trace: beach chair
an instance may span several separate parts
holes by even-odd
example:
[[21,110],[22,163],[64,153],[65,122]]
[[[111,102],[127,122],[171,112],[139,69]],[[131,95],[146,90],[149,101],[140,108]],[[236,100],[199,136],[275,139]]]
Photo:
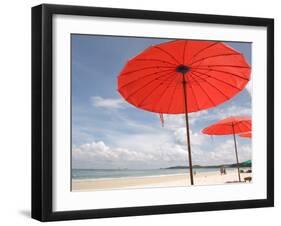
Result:
[[250,177],[245,177],[244,180],[245,182],[249,181],[247,182],[251,182],[252,178],[253,177],[248,176]]

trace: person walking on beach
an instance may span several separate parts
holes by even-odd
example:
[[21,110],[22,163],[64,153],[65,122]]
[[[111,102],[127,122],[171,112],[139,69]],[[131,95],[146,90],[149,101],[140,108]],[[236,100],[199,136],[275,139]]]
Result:
[[220,174],[222,175],[224,173],[223,168],[223,166],[221,166],[220,169]]

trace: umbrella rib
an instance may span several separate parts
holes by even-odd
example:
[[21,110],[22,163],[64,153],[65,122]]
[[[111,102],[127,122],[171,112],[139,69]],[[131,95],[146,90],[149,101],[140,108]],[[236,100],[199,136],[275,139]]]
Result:
[[203,72],[195,71],[197,73],[207,76],[209,78],[211,78],[226,84],[240,91],[241,89],[231,84],[217,78],[204,73]]
[[238,123],[237,122],[237,126],[240,131],[241,134],[243,132],[240,126],[241,123],[242,125],[242,122]]
[[[130,82],[125,84],[121,87],[118,89],[121,89],[131,84],[140,80],[149,76],[152,76],[154,74],[159,74],[165,72],[171,71],[173,69],[166,69],[168,70],[163,70],[159,72],[156,72],[150,73],[138,78],[139,79],[136,79]],[[162,75],[159,76],[154,79],[157,79],[161,77]]]
[[159,99],[153,107],[152,109],[156,109],[157,106],[160,102],[162,98],[165,94],[168,89],[168,88],[177,78],[177,76],[174,76],[174,79],[171,79],[170,83],[168,84],[160,96],[160,98]]
[[[239,121],[235,121],[237,122],[233,123],[234,126],[240,123],[244,123],[246,122],[241,120]],[[250,130],[252,128],[250,128],[247,126]]]
[[175,67],[167,66],[152,66],[150,67],[146,67],[139,69],[127,72],[120,74],[120,76],[126,75],[132,73],[148,69],[159,68],[173,68]]
[[234,126],[240,122],[238,120],[238,123],[236,119],[235,122],[224,123],[226,124],[224,125],[233,126]]
[[242,122],[244,126],[245,125],[249,130],[248,132],[251,131],[251,127],[249,127],[247,123],[244,121]]
[[245,121],[242,121],[241,124],[245,126],[249,131],[247,131],[247,133],[251,131],[251,127],[250,129]]
[[155,48],[160,50],[161,51],[165,53],[173,59],[179,64],[181,63],[171,54],[165,50],[161,48],[158,46],[154,46],[151,48]]
[[158,62],[167,63],[171,65],[177,66],[177,64],[172,63],[168,61],[157,59],[145,59],[141,58],[139,59],[134,59],[137,61],[154,61]]
[[[157,78],[155,79],[154,79],[150,81],[144,85],[142,86],[138,89],[132,93],[128,96],[127,95],[127,99],[128,99],[144,88],[150,84],[154,81],[158,79]],[[170,74],[171,73],[167,73],[169,74],[163,75],[161,76],[166,76]],[[158,78],[161,77],[160,75]]]
[[[241,129],[239,125],[239,122],[236,123],[235,124],[233,123],[232,127],[233,126],[233,129],[235,134],[241,133],[239,131],[237,131],[237,129],[241,131]],[[236,126],[236,129],[235,129],[235,126]],[[237,131],[237,132],[236,131]]]
[[219,70],[213,69],[209,69],[210,71],[214,71],[228,74],[232,75],[245,80],[248,81],[250,80],[246,78],[236,74],[230,72]]
[[193,74],[207,83],[219,92],[224,96],[227,100],[231,98],[226,95],[219,89],[215,86],[206,80],[207,79],[202,78],[199,76],[193,73]]
[[175,87],[170,99],[167,111],[167,114],[169,112],[171,107],[173,98],[174,98],[174,95],[176,91],[177,86],[181,83],[177,83],[175,86]]
[[[200,65],[204,67],[205,66],[209,68],[210,67],[229,67],[244,68],[249,68],[249,66],[245,66],[235,65],[222,65],[224,64],[220,65],[219,64],[215,65]],[[204,69],[206,68],[197,67],[193,67],[191,68],[198,69]]]
[[200,108],[195,94],[192,83],[190,83],[191,90],[195,100],[196,106],[197,104],[197,109],[200,110]]
[[191,66],[195,63],[201,62],[202,61],[206,59],[213,58],[221,56],[229,56],[236,55],[240,55],[240,53],[226,53],[222,54],[219,54],[206,57],[202,58],[199,59],[194,61],[189,64]]
[[185,64],[185,58],[186,46],[188,43],[188,42],[186,39],[184,42],[183,56],[183,64]]
[[[203,88],[199,82],[195,79],[194,80],[205,94],[213,105],[213,106],[217,106],[216,105],[209,95],[208,94]],[[191,70],[191,74],[195,75],[196,76],[192,71]],[[191,76],[192,78],[194,77],[192,76]]]
[[209,45],[210,46],[205,47],[196,53],[192,56],[192,60],[194,58],[201,53],[207,49],[212,47],[213,46],[217,45],[218,44],[220,43],[218,42],[216,42]]
[[[147,96],[146,94],[146,97],[141,100],[141,101],[138,105],[139,107],[142,106],[142,105],[145,101],[148,97],[149,98],[152,93],[153,93],[160,87],[164,84],[164,80],[163,82],[160,82],[158,86],[153,89]],[[172,73],[173,73],[175,72],[171,72],[165,75],[166,76],[167,76],[165,80],[166,82],[168,77],[169,78]],[[174,80],[172,79],[171,79],[172,81]],[[169,85],[171,83],[170,81]]]

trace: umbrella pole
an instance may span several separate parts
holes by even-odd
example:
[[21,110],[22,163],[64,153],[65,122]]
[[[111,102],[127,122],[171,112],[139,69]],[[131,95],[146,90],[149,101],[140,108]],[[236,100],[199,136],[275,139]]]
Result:
[[190,139],[189,128],[188,111],[187,104],[186,87],[186,83],[184,75],[184,73],[182,73],[183,77],[183,83],[182,81],[183,86],[184,100],[185,113],[186,129],[187,143],[188,153],[189,167],[190,177],[190,181],[191,185],[194,185],[193,174],[192,161],[191,150]]
[[237,148],[236,137],[234,129],[234,125],[232,123],[233,133],[233,137],[235,146],[235,150],[236,158],[237,166],[238,174],[239,182],[241,182],[240,171],[239,164],[238,153]]

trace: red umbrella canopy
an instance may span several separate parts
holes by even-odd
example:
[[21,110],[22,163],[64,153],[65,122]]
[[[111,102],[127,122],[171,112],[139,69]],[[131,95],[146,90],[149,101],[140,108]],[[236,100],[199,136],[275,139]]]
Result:
[[[149,111],[158,113],[175,114],[186,113],[184,97],[186,95],[188,105],[187,112],[194,112],[216,106],[228,100],[241,91],[249,81],[250,77],[250,67],[241,53],[222,42],[207,41],[177,40],[149,47],[141,53],[128,61],[118,77],[118,91],[128,102],[137,107]],[[183,92],[183,84],[186,88]]]
[[250,131],[249,133],[245,133],[238,135],[241,137],[248,138],[252,138],[252,134]]
[[238,134],[247,132],[251,131],[252,124],[251,119],[250,117],[229,117],[215,123],[208,127],[204,129],[203,129],[202,133],[210,135],[221,135]]

